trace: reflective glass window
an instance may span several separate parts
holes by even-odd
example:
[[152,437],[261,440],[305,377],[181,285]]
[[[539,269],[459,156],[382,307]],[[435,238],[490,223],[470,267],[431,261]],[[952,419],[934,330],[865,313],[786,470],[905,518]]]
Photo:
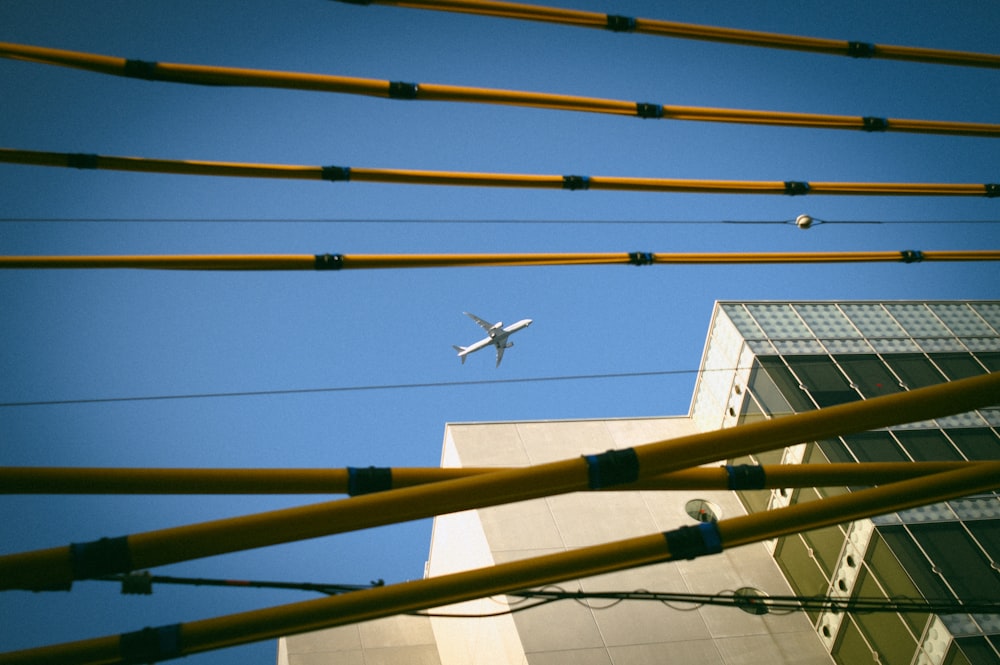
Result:
[[839,439],[825,439],[818,442],[819,446],[823,453],[831,462],[838,463],[845,463],[856,462],[844,443]]
[[[792,535],[780,539],[775,552],[775,557],[786,577],[797,595],[812,596],[825,596],[828,592],[828,580],[809,553],[804,541],[797,535]],[[820,614],[816,612],[808,612],[814,625]]]
[[964,522],[976,539],[987,552],[994,562],[1000,563],[1000,520],[972,520]]
[[985,373],[985,371],[975,360],[970,353],[938,353],[931,356],[935,363],[936,363],[951,381],[978,375]]
[[910,461],[888,431],[870,431],[843,437],[849,449],[860,462],[905,462]]
[[845,377],[828,357],[787,357],[786,359],[790,368],[800,380],[803,386],[816,403],[821,407],[825,407],[860,400],[861,396],[852,388]]
[[[854,615],[855,621],[868,640],[879,654],[879,662],[888,665],[910,665],[917,647],[917,643],[898,614],[879,612],[873,613],[859,613]],[[855,589],[856,595],[867,598],[875,598],[883,595],[880,589],[866,570],[862,569],[859,574]]]
[[871,649],[864,640],[860,631],[854,623],[850,616],[845,616],[832,652],[834,658],[838,665],[855,665],[873,662]]
[[959,646],[953,641],[950,645],[944,661],[943,660],[943,665],[972,665]]
[[924,597],[939,599],[947,599],[954,598],[952,594],[939,576],[932,570],[932,566],[903,526],[884,526],[877,529],[895,557],[899,561]]
[[866,399],[882,395],[893,394],[902,390],[897,379],[891,373],[883,362],[876,356],[855,355],[857,356],[840,356],[835,359],[856,387],[860,390]]
[[960,429],[949,429],[945,431],[966,457],[971,460],[1000,460],[1000,441],[990,428],[962,428]]
[[916,524],[910,526],[913,535],[961,600],[994,599],[1000,597],[1000,581],[995,571],[990,568],[989,561],[968,535],[960,523],[954,522]]
[[976,665],[1000,665],[1000,660],[985,637],[977,636],[967,637],[956,638],[955,641],[959,649],[963,652],[969,663]]
[[751,389],[768,412],[773,415],[787,413],[789,408],[795,412],[807,411],[815,408],[800,388],[797,380],[777,357],[762,357],[758,359],[763,370],[751,377]]
[[924,429],[922,430],[897,430],[893,432],[907,453],[916,461],[961,461],[963,458],[956,448],[938,429]]
[[906,385],[910,389],[924,387],[944,382],[945,378],[923,354],[895,354],[885,356],[885,360],[892,369]]
[[[1000,352],[976,352],[975,357],[984,365],[985,365],[990,372],[995,372],[1000,371]],[[997,340],[997,344],[1000,345],[1000,340]]]
[[[882,538],[876,533],[873,537],[866,558],[872,571],[874,572],[888,597],[914,599],[920,598],[920,593],[911,579]],[[908,612],[903,614],[903,618],[908,624],[912,632],[917,635],[921,635],[929,615]]]

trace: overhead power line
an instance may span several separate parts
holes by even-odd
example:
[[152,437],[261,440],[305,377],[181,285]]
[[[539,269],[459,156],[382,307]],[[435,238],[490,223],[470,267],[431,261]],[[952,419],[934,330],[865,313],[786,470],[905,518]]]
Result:
[[534,5],[484,0],[337,0],[345,3],[359,5],[378,4],[562,24],[572,26],[732,44],[809,52],[865,59],[874,58],[973,67],[1000,68],[1000,55],[951,50],[877,44],[864,42],[819,38],[701,25]]
[[[597,592],[580,590],[568,592],[555,584],[542,589],[508,592],[506,597],[522,599],[511,603],[510,607],[497,613],[463,613],[415,612],[411,614],[447,618],[481,618],[518,612],[537,607],[538,603],[522,604],[526,600],[540,600],[545,603],[570,599],[596,611],[607,609],[623,601],[659,602],[676,609],[673,603],[690,604],[692,609],[708,605],[739,608],[754,614],[800,611],[829,611],[859,614],[878,613],[931,613],[938,614],[979,613],[1000,614],[1000,603],[991,599],[962,602],[952,599],[935,599],[900,597],[847,597],[755,594],[724,591],[712,594],[681,592],[662,592],[642,590]],[[366,585],[333,583],[303,583],[164,576],[144,571],[103,577],[98,580],[120,582],[123,595],[151,595],[155,584],[224,587],[231,588],[292,590],[334,595],[384,586],[384,580],[375,580]],[[593,605],[592,600],[614,601],[604,605]]]
[[657,252],[459,254],[348,254],[171,255],[0,256],[0,269],[135,269],[225,271],[335,271],[355,269],[392,269],[470,267],[512,267],[626,265],[799,264],[824,263],[859,263],[890,262],[894,263],[1000,261],[1000,250],[902,250],[898,251],[812,252],[661,253]]
[[[797,225],[797,220],[734,220],[656,219],[491,219],[485,218],[443,219],[395,218],[275,217],[36,217],[0,217],[0,223],[261,223],[379,224],[448,225],[690,225]],[[811,218],[812,226],[825,225],[967,225],[1000,224],[1000,220],[930,219],[920,220],[826,220]]]
[[811,128],[860,130],[870,132],[896,132],[991,137],[1000,137],[1000,124],[910,119],[701,107],[618,100],[581,96],[425,83],[407,82],[291,72],[143,61],[66,50],[0,42],[0,56],[45,64],[76,68],[99,73],[155,81],[204,85],[263,87],[353,94],[395,99],[490,104],[617,115],[651,119],[698,121]]
[[191,160],[174,160],[0,148],[0,162],[40,166],[186,175],[267,178],[277,179],[421,185],[545,189],[721,194],[814,195],[904,196],[966,196],[1000,198],[1000,183],[985,184],[852,182],[748,181],[577,175],[513,174],[331,166],[285,165]]
[[439,388],[479,385],[500,384],[513,384],[581,380],[595,380],[693,374],[711,370],[688,369],[690,370],[672,370],[540,377],[409,383],[272,390],[196,393],[137,396],[124,396],[96,398],[21,401],[0,403],[0,408],[126,402],[196,399],[293,395],[324,393]]

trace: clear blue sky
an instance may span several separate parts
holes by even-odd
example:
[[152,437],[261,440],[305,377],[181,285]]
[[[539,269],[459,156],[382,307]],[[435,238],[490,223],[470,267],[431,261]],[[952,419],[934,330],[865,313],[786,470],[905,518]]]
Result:
[[[117,271],[9,271],[0,275],[0,402],[376,386],[696,369],[715,299],[997,298],[1000,268],[981,264],[454,269],[325,273],[204,273]],[[7,221],[0,223],[1,254],[529,252],[550,251],[761,251],[998,249],[998,225],[957,222],[997,220],[1000,201],[981,198],[803,197],[539,191],[186,177],[0,165],[0,217],[7,219],[331,219],[357,222]],[[763,180],[961,182],[1000,182],[1000,153],[996,140],[677,122],[506,107],[398,101],[307,92],[152,83],[2,59],[0,66],[0,147],[175,159],[525,173]],[[144,59],[550,92],[670,104],[997,123],[998,71],[782,52],[414,10],[323,2],[86,2],[0,2],[0,40]],[[445,422],[686,414],[695,377],[690,373],[658,377],[347,391],[287,395],[0,408],[0,465],[250,467],[437,466]],[[637,16],[881,43],[988,52],[996,49],[1000,5],[986,2],[681,2],[577,0],[550,4]],[[6,592],[0,596],[0,649],[9,650],[112,634],[310,598],[302,593],[157,587],[152,597],[120,597],[116,584],[82,581],[69,593]],[[318,497],[63,497],[0,497],[3,553],[55,546],[310,502]],[[159,574],[314,582],[394,582],[421,577],[431,528],[427,521],[164,567]],[[493,320],[535,319],[497,370],[487,351],[460,365],[450,345],[470,343],[481,333],[462,310]],[[186,659],[192,664],[273,663],[275,644],[269,642]],[[824,224],[804,232],[791,225],[717,223],[790,221],[803,212],[823,220],[940,221],[936,224]],[[620,224],[495,223],[490,220],[628,221]]]

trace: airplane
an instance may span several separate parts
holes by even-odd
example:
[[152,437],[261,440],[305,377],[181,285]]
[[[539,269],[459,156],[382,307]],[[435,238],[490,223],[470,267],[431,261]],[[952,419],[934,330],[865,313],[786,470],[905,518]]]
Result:
[[468,312],[462,312],[472,319],[488,333],[487,337],[467,347],[453,345],[454,349],[458,352],[458,356],[464,365],[467,355],[492,345],[496,347],[496,368],[500,365],[505,349],[512,347],[513,343],[507,341],[508,337],[518,331],[526,328],[532,323],[532,319],[522,319],[504,328],[503,322],[491,323]]

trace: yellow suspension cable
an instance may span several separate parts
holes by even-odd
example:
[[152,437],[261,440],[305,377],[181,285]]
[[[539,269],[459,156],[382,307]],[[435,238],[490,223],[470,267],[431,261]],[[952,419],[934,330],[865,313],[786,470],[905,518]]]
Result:
[[[351,482],[352,471],[361,476],[370,469],[256,468],[144,468],[0,467],[0,494],[359,494],[379,491],[369,486],[382,482],[384,491],[508,470],[502,467],[424,468],[383,468],[383,481],[356,482],[361,491],[352,491]],[[752,489],[861,485],[877,485],[960,468],[970,462],[908,462],[904,463],[840,463],[797,465],[765,465],[749,468],[759,470],[760,486]],[[688,469],[624,485],[616,485],[605,489],[628,491],[653,490],[734,489],[729,469],[721,467]]]
[[863,58],[873,58],[971,67],[1000,68],[1000,55],[951,50],[877,44],[853,41],[818,38],[693,24],[525,4],[484,0],[371,0],[367,2],[352,0],[338,0],[352,4],[380,4],[411,8],[437,10],[513,19],[530,20],[574,26],[714,42]]
[[169,160],[0,148],[0,162],[40,166],[188,175],[365,182],[389,184],[528,188],[541,189],[592,190],[721,194],[848,195],[950,196],[1000,197],[1000,184],[811,182],[799,181],[747,181],[566,175],[510,174],[325,166],[279,165],[188,160]]
[[1000,250],[902,250],[898,251],[791,252],[735,252],[653,253],[643,252],[500,254],[423,254],[349,255],[333,254],[301,255],[146,255],[92,256],[0,256],[0,269],[152,269],[221,271],[230,270],[257,271],[379,269],[470,267],[497,267],[625,265],[768,264],[850,263],[894,262],[898,263],[995,261],[1000,260]]
[[[347,499],[153,531],[117,538],[0,556],[0,590],[17,589],[48,590],[69,588],[74,580],[144,568],[434,516],[454,512],[636,481],[700,465],[819,439],[964,412],[1000,403],[1000,373],[994,373],[905,392],[700,434],[679,437],[595,456],[580,457],[550,463],[357,496]],[[629,469],[628,479],[594,484],[594,473],[608,456],[613,467]]]
[[729,548],[952,499],[997,488],[1000,476],[1000,462],[979,462],[956,470],[829,498],[695,526],[481,568],[264,609],[92,639],[0,654],[0,665],[45,665],[56,662],[70,662],[80,665],[101,665],[162,661],[223,648],[422,610],[504,593],[647,565],[714,554]]
[[1000,124],[906,119],[665,105],[566,95],[423,83],[405,83],[383,80],[301,73],[142,61],[34,46],[0,42],[0,56],[39,63],[77,68],[100,73],[170,82],[208,85],[269,87],[432,101],[481,103],[665,119],[833,129],[849,129],[876,132],[890,131],[986,137],[1000,137]]

